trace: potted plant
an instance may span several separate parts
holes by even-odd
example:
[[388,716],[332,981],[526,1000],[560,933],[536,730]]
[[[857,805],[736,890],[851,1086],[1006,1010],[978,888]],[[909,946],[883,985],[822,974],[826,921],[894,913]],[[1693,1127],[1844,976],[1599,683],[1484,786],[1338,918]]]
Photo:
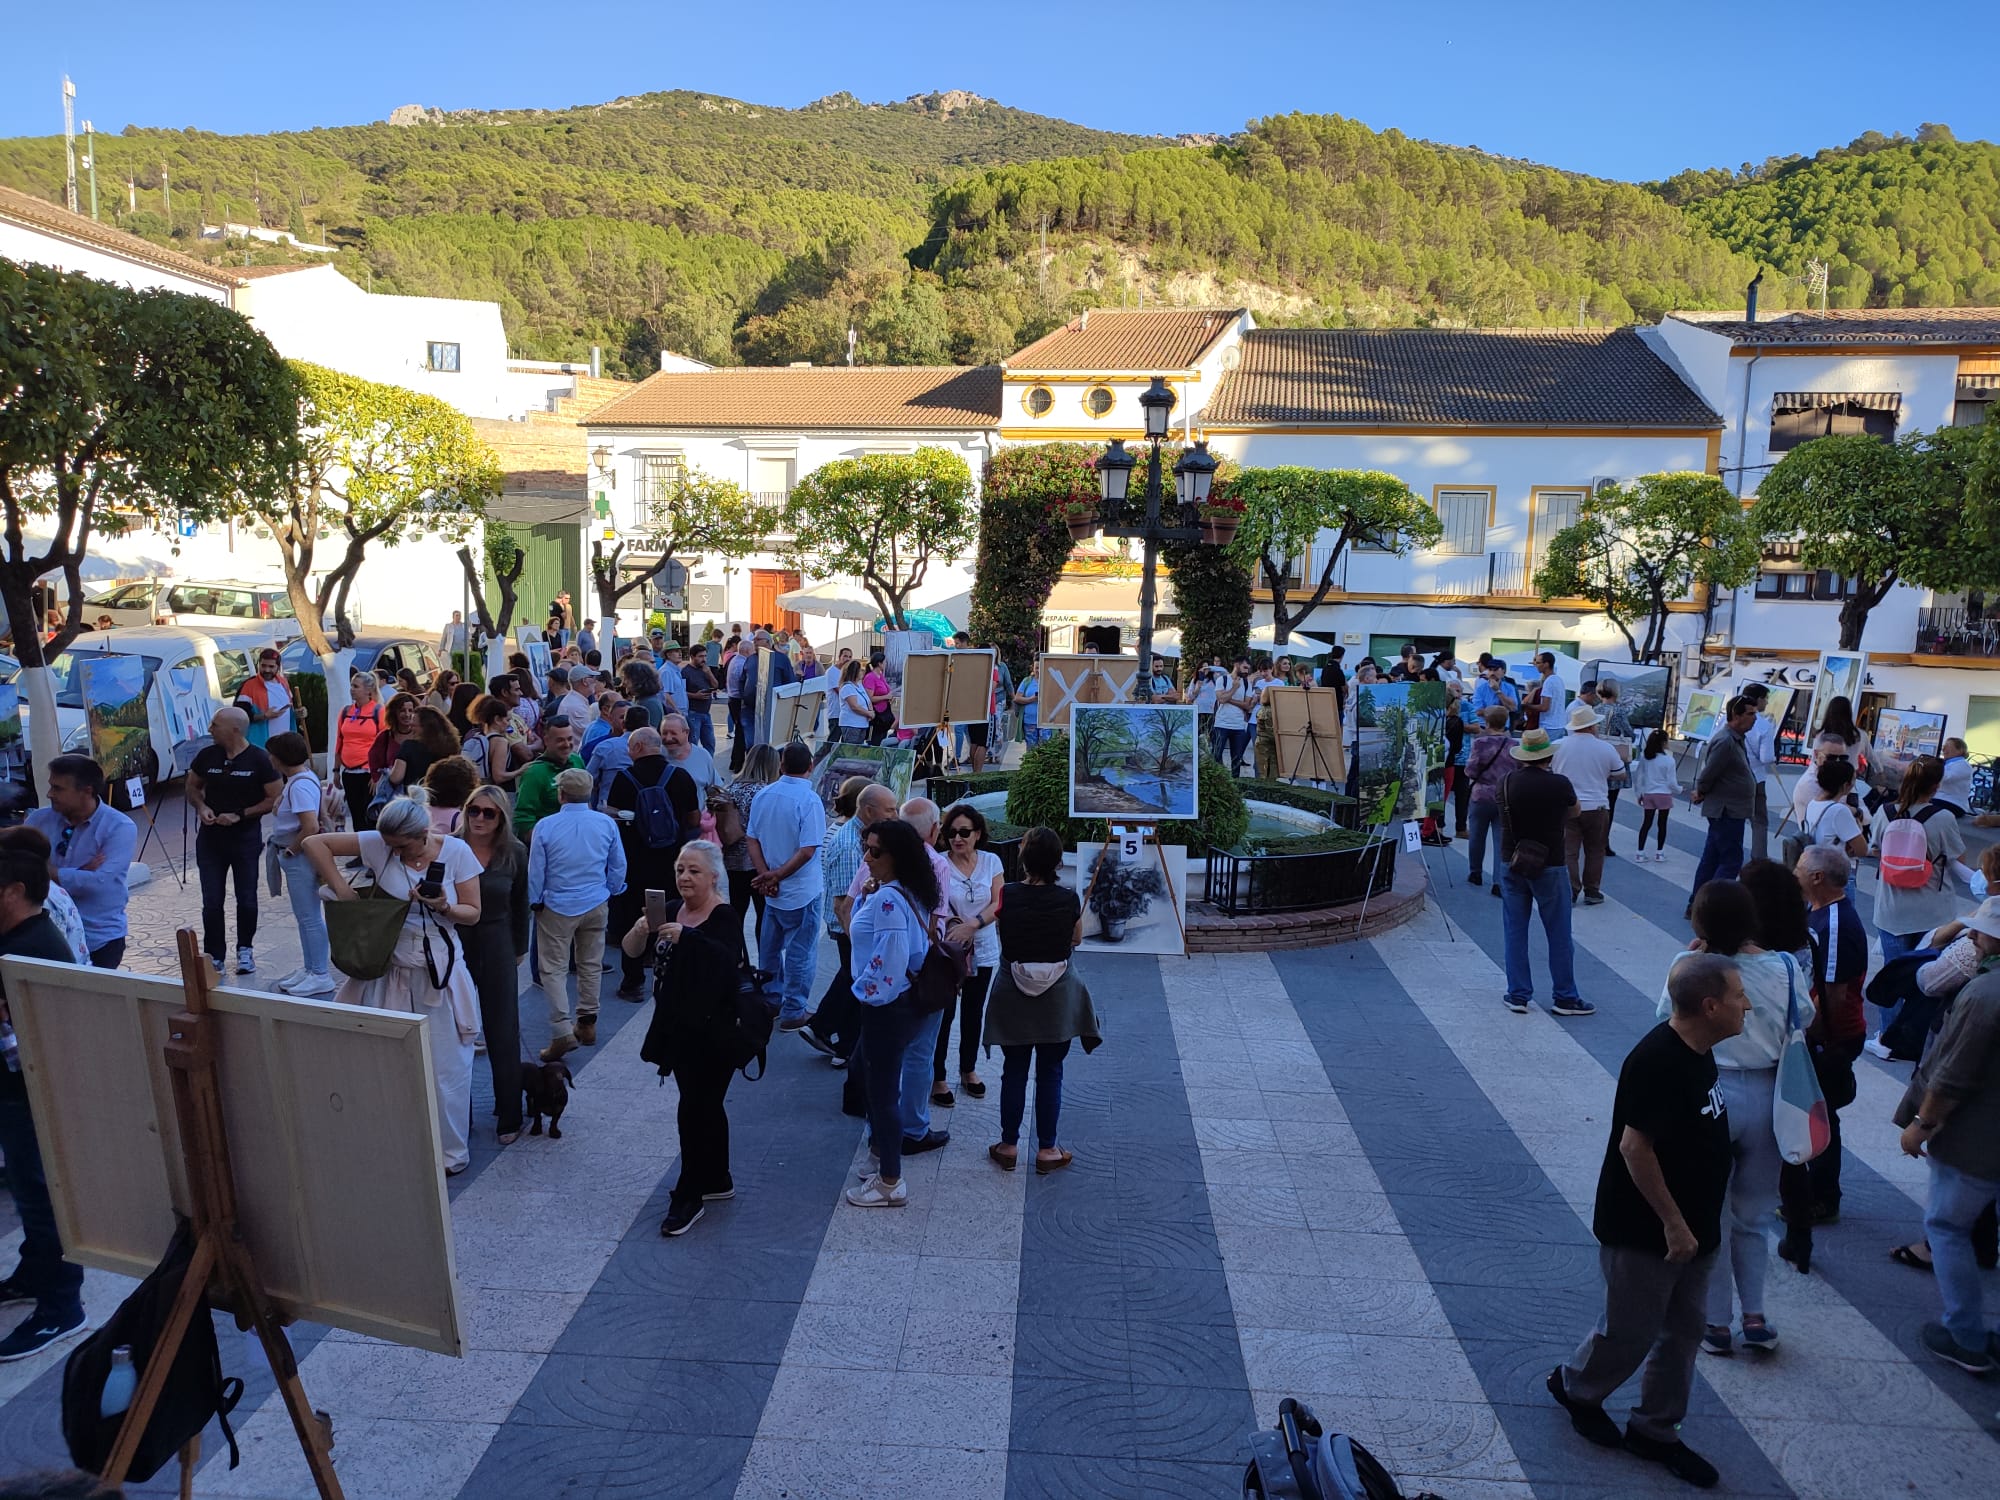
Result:
[[1099,499],[1095,494],[1078,490],[1056,501],[1052,507],[1057,519],[1066,526],[1074,543],[1084,541],[1096,533],[1102,525]]
[[1088,889],[1087,903],[1100,924],[1100,937],[1107,942],[1122,942],[1128,922],[1145,915],[1153,898],[1166,895],[1166,886],[1159,870],[1151,865],[1128,864],[1121,859],[1116,848],[1108,843],[1098,857]]
[[1225,546],[1232,543],[1244,517],[1245,507],[1242,501],[1219,489],[1211,492],[1210,500],[1202,509],[1199,523],[1204,543]]

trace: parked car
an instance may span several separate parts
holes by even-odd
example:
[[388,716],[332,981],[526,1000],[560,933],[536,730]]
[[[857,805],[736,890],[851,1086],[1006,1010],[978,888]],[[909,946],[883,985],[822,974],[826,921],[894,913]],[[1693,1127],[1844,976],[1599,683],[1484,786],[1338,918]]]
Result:
[[[252,674],[255,653],[270,642],[263,630],[202,630],[179,626],[146,626],[84,633],[49,663],[57,703],[59,743],[64,753],[90,753],[91,746],[84,704],[82,664],[94,655],[136,656],[143,665],[147,699],[148,747],[143,773],[148,783],[182,774],[195,749],[207,740],[205,723],[191,740],[177,723],[166,693],[155,690],[161,671],[191,670],[199,674],[196,681],[216,707],[230,705],[242,683]],[[30,716],[25,692],[21,695],[24,737]]]
[[[443,665],[435,641],[402,634],[368,634],[358,636],[352,646],[337,654],[343,671],[369,670],[385,685],[393,682],[401,669],[410,669],[426,692]],[[281,669],[307,711],[306,734],[315,753],[326,751],[325,688],[321,662],[302,638],[281,648]]]
[[274,622],[265,639],[274,643],[297,635],[296,615],[284,585],[227,580],[212,582],[149,579],[118,585],[86,606],[91,621],[107,613],[118,627],[160,624],[243,628],[260,621]]

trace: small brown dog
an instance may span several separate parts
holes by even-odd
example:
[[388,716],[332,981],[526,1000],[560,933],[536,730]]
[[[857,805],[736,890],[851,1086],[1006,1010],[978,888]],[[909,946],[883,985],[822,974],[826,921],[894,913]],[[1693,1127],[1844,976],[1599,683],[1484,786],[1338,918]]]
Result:
[[542,1135],[544,1114],[548,1121],[547,1135],[552,1139],[563,1138],[559,1123],[568,1103],[569,1090],[575,1083],[567,1063],[559,1061],[545,1063],[524,1060],[522,1076],[526,1117],[530,1123],[529,1135]]

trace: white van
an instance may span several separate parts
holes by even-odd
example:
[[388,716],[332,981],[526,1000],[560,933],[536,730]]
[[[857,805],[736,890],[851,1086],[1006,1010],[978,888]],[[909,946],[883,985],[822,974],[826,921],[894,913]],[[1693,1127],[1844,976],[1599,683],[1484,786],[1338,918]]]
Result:
[[107,614],[117,628],[160,624],[245,629],[266,625],[265,638],[268,644],[280,644],[300,634],[291,600],[283,583],[256,583],[233,580],[209,582],[148,579],[118,585],[86,604],[86,618],[92,623]]
[[[216,708],[230,705],[243,682],[253,673],[256,653],[270,643],[268,630],[201,630],[178,626],[148,626],[83,633],[49,664],[57,703],[60,747],[64,753],[90,753],[90,740],[84,705],[81,665],[92,656],[103,654],[137,657],[143,663],[147,697],[149,749],[143,772],[148,783],[183,775],[196,750],[208,742],[207,719]],[[199,719],[198,734],[190,738],[162,672],[191,671],[195,674],[192,716]],[[29,708],[25,691],[21,702],[25,740]]]

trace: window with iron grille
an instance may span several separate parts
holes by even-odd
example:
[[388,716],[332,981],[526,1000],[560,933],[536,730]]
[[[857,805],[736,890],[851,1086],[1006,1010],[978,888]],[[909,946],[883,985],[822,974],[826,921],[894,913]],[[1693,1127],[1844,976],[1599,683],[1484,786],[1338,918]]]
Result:
[[1486,533],[1491,504],[1490,494],[1482,490],[1440,490],[1437,495],[1437,510],[1444,533],[1435,550],[1441,555],[1462,556],[1482,556],[1486,549]]
[[643,527],[666,516],[674,496],[686,481],[685,455],[675,453],[643,455],[639,491],[635,498],[635,523]]

